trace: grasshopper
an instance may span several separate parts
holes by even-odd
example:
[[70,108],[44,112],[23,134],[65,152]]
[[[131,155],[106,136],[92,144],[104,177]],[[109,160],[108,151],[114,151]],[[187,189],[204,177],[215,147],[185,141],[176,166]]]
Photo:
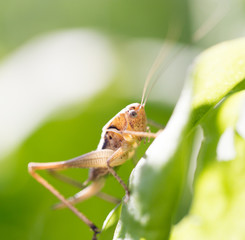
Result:
[[[166,54],[166,50],[169,50],[169,46],[163,45],[162,49],[152,66],[145,82],[142,96],[141,103],[134,103],[127,106],[112,118],[103,128],[100,142],[96,150],[66,161],[41,163],[32,162],[28,164],[28,172],[40,183],[58,198],[61,202],[54,207],[57,209],[67,207],[81,219],[84,223],[88,225],[93,232],[92,240],[97,240],[96,235],[100,232],[99,228],[75,207],[74,204],[81,202],[95,195],[105,198],[109,201],[109,196],[102,195],[100,192],[105,183],[105,175],[112,174],[125,190],[126,195],[124,200],[128,201],[130,193],[127,186],[117,174],[113,168],[122,164],[133,156],[142,139],[147,138],[156,138],[159,133],[154,133],[148,132],[146,112],[145,111],[145,105],[149,96],[149,94],[155,82],[151,86],[146,97],[146,92],[149,85],[150,81],[163,60],[163,58]],[[89,168],[89,176],[82,186],[87,186],[72,197],[67,199],[55,188],[35,171],[39,170],[47,170],[60,179],[69,183],[74,184],[71,180],[59,177],[55,171],[68,168]],[[208,32],[222,19],[226,11],[220,13],[219,8],[198,30],[194,36],[193,41],[196,42],[202,38]],[[93,182],[89,185],[87,184]]]
[[[103,187],[105,182],[105,175],[112,174],[126,191],[125,201],[127,201],[130,194],[127,186],[117,174],[113,168],[122,164],[133,156],[142,139],[146,138],[154,138],[158,135],[147,131],[147,119],[145,111],[145,104],[148,97],[144,98],[148,82],[146,81],[141,103],[134,103],[127,106],[112,118],[103,128],[100,142],[96,150],[77,157],[66,161],[41,163],[31,162],[28,165],[28,172],[40,183],[58,198],[61,202],[55,206],[56,209],[60,208],[67,207],[81,219],[84,223],[88,225],[93,232],[93,236],[92,240],[97,240],[96,236],[100,231],[95,224],[94,224],[73,205],[98,194]],[[40,170],[47,170],[55,173],[56,170],[66,169],[68,168],[89,168],[89,176],[83,185],[87,185],[90,181],[92,183],[73,196],[67,199],[55,188],[35,171]]]

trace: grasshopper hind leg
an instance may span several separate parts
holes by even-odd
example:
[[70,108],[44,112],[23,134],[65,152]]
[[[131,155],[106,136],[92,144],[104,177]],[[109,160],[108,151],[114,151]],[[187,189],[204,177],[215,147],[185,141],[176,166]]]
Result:
[[[91,184],[73,196],[67,199],[68,202],[73,205],[83,201],[97,194],[103,187],[105,182],[105,178],[101,178],[95,181]],[[62,202],[57,204],[52,208],[56,209],[60,209],[66,207],[67,207],[65,203],[64,205],[64,202]]]
[[[73,186],[81,190],[87,187],[89,182],[92,180],[89,178],[84,182],[82,183],[69,177],[62,174],[54,170],[48,170],[49,174],[53,177],[63,182]],[[105,201],[115,204],[117,204],[121,202],[121,199],[119,199],[113,196],[103,192],[98,192],[96,195],[96,196]]]
[[53,194],[76,215],[86,224],[88,225],[93,232],[93,236],[92,240],[97,240],[97,234],[101,233],[100,232],[100,231],[96,225],[92,222],[76,208],[68,201],[65,198],[62,194],[47,181],[37,173],[36,174],[36,170],[40,170],[47,169],[45,170],[54,169],[63,169],[65,168],[63,162],[59,163],[59,162],[55,163],[29,163],[28,166],[28,170],[31,175],[41,184]]
[[78,181],[64,175],[52,169],[53,170],[47,170],[48,173],[53,177],[63,182],[78,188],[81,189],[83,189],[87,187],[89,181],[87,179],[86,181],[82,183]]

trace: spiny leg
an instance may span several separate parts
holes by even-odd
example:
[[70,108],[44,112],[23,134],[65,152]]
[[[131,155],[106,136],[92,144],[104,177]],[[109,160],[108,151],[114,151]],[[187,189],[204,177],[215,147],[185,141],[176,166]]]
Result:
[[116,179],[122,186],[124,189],[126,194],[125,201],[126,202],[127,202],[129,198],[130,192],[127,186],[119,176],[116,172],[111,165],[115,162],[115,160],[120,158],[121,157],[125,154],[127,150],[125,151],[122,147],[120,148],[114,152],[114,153],[107,161],[107,166],[108,170]]
[[130,134],[136,136],[150,138],[156,138],[162,130],[160,130],[156,133],[147,132],[143,132],[131,131],[126,130],[121,133],[126,134]]
[[119,176],[116,172],[110,165],[108,162],[108,170],[116,179],[122,186],[124,189],[126,194],[125,201],[126,202],[128,201],[130,194],[130,192],[127,186]]
[[53,194],[62,202],[76,215],[86,224],[87,224],[94,233],[93,236],[93,240],[97,240],[96,236],[100,231],[95,224],[94,224],[84,215],[68,201],[66,200],[64,196],[47,181],[45,179],[35,172],[35,170],[42,169],[60,169],[64,168],[63,163],[64,162],[61,163],[54,163],[53,165],[50,163],[47,164],[43,163],[29,163],[28,166],[28,170],[31,175],[40,183],[46,188]]
[[[96,180],[91,184],[87,187],[82,190],[73,196],[67,199],[67,201],[71,204],[75,204],[83,201],[97,194],[103,187],[105,182],[105,178],[103,177],[100,178]],[[54,206],[54,209],[60,209],[66,207],[66,205],[62,202],[57,204]]]
[[123,134],[129,134],[140,137],[147,138],[145,137],[152,138],[156,138],[162,130],[159,130],[157,133],[145,132],[131,131],[127,130],[119,131],[115,129],[107,129],[107,132],[113,132],[121,134],[123,137]]
[[69,177],[59,173],[56,171],[52,169],[47,171],[49,172],[48,173],[53,177],[59,180],[68,184],[76,187],[80,189],[85,189],[83,188],[87,187],[87,181],[86,181],[83,183],[80,182],[73,179]]
[[[107,162],[107,166],[108,170],[117,180],[122,186],[125,189],[126,195],[125,201],[127,202],[129,198],[130,193],[128,188],[124,182],[122,180],[117,174],[113,168],[113,166],[112,166],[116,159],[120,159],[120,157],[121,157],[131,149],[130,145],[127,147],[121,147],[117,150],[108,158]],[[124,131],[119,131],[116,129],[109,129],[106,131],[110,132],[109,131],[117,133],[123,136],[125,134],[130,134],[136,136],[143,137],[156,138],[160,132],[159,130],[157,133],[154,133],[142,132],[123,130]]]
[[[87,180],[83,183],[82,183],[71,178],[67,176],[63,175],[56,171],[52,170],[48,170],[48,171],[52,176],[61,181],[74,186],[80,189],[85,189],[83,188],[87,187],[88,180]],[[115,197],[110,195],[103,192],[99,192],[95,195],[98,197],[104,200],[112,203],[117,204],[121,202],[121,200]]]

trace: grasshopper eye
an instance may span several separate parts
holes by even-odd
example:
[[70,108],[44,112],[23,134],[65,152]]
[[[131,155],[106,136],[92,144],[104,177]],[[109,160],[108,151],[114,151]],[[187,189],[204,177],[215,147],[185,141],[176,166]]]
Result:
[[130,117],[135,118],[137,117],[137,112],[134,110],[130,110],[129,113]]

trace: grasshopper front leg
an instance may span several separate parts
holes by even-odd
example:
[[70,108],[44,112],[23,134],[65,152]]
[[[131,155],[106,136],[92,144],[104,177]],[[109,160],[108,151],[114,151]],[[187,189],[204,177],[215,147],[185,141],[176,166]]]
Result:
[[120,131],[116,129],[109,129],[106,131],[110,132],[114,132],[120,134],[125,139],[125,143],[119,148],[108,158],[107,162],[107,166],[109,171],[117,180],[122,186],[124,189],[126,194],[125,201],[127,202],[129,198],[130,192],[127,186],[118,175],[114,169],[112,168],[115,166],[123,164],[126,160],[130,158],[130,152],[135,150],[134,149],[134,145],[135,141],[132,136],[136,136],[145,138],[146,137],[152,138],[156,138],[158,135],[160,131],[159,130],[156,134],[154,133],[143,132],[131,131],[126,130]]
[[[107,167],[109,171],[116,179],[122,186],[124,188],[126,195],[125,201],[127,201],[129,198],[130,193],[128,188],[127,186],[119,176],[113,168],[112,165],[116,164],[118,163],[115,163],[119,161],[121,165],[125,160],[128,160],[123,156],[127,154],[129,149],[132,149],[127,147],[126,148],[120,147],[119,149],[115,151],[111,157],[107,160]],[[122,163],[120,161],[121,159]]]
[[126,130],[120,131],[116,129],[108,129],[107,132],[114,132],[119,134],[123,136],[124,138],[124,134],[128,134],[132,136],[136,136],[144,138],[156,138],[163,130],[161,129],[156,132],[158,133],[144,132],[133,131],[131,130],[132,131]]

